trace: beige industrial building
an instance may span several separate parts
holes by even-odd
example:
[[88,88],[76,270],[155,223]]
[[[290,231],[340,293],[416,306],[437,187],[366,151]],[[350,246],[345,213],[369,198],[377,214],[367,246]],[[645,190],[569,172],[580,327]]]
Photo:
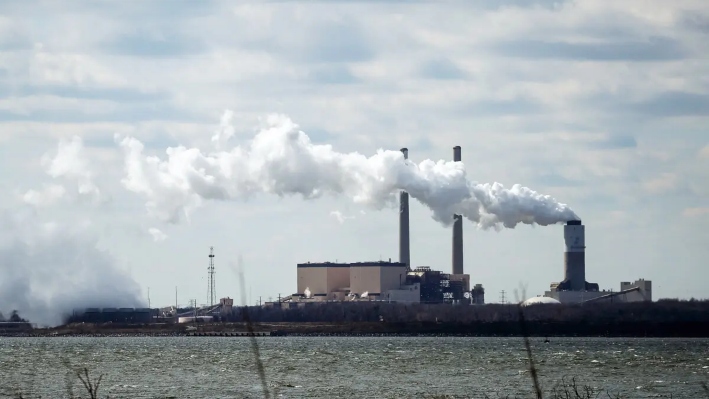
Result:
[[333,263],[329,262],[321,263],[309,263],[297,264],[297,291],[299,295],[305,295],[307,289],[310,292],[308,296],[315,297],[321,297],[328,300],[328,295],[335,292],[339,289],[349,288],[350,282],[350,265],[343,263]]
[[407,272],[406,264],[400,263],[380,262],[382,263],[354,263],[350,265],[350,292],[357,294],[368,293],[369,296],[379,296],[391,290],[398,290],[405,284]]
[[318,300],[344,300],[348,297],[366,297],[374,299],[386,299],[386,294],[391,291],[400,290],[410,291],[409,287],[405,285],[408,268],[404,263],[379,261],[379,262],[341,263],[302,263],[297,265],[298,291],[296,297]]

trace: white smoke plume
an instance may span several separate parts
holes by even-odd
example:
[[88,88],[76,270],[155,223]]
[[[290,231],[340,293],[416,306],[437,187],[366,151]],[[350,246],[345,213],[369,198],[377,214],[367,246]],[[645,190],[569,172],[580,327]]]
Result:
[[116,266],[111,256],[96,248],[97,238],[91,232],[88,225],[74,221],[70,223],[48,222],[41,220],[30,206],[10,211],[0,212],[0,286],[0,311],[9,314],[13,310],[17,310],[21,316],[31,322],[49,326],[61,324],[64,316],[76,309],[91,307],[139,307],[144,306],[139,285]]
[[153,237],[154,242],[161,242],[167,239],[168,237],[166,234],[159,229],[154,227],[148,229],[148,233]]
[[[91,307],[125,307],[144,306],[139,285],[117,267],[110,255],[97,248],[98,237],[93,233],[90,222],[82,222],[81,214],[88,210],[86,206],[101,198],[101,193],[94,182],[95,174],[80,137],[60,141],[55,151],[46,153],[40,160],[45,172],[60,183],[45,184],[41,190],[29,190],[22,197],[23,202],[28,205],[15,209],[0,210],[0,310],[7,314],[15,310],[24,318],[34,323],[51,326],[59,324],[73,311]],[[62,199],[78,200],[89,199],[89,204],[84,201],[67,201],[69,207],[62,210],[78,211],[79,215],[72,213],[66,222],[39,218],[36,208],[54,206]]]
[[235,133],[235,129],[233,126],[234,113],[230,110],[226,110],[223,114],[221,118],[219,127],[215,132],[211,139],[211,140],[215,147],[219,149],[227,145],[228,141],[233,137]]
[[281,196],[297,194],[308,200],[327,195],[345,195],[355,202],[377,209],[396,206],[397,193],[402,189],[430,209],[435,220],[447,226],[453,222],[453,213],[462,215],[482,228],[514,227],[520,223],[546,225],[578,219],[576,215],[566,204],[517,184],[508,189],[498,183],[482,184],[469,180],[462,162],[424,160],[418,164],[405,159],[400,151],[380,151],[368,157],[358,153],[338,153],[329,145],[316,145],[287,116],[271,115],[263,128],[250,142],[227,151],[219,150],[205,154],[198,148],[174,147],[166,149],[166,159],[143,155],[144,146],[136,138],[128,137],[118,140],[125,153],[126,176],[122,181],[126,188],[145,197],[148,211],[163,221],[177,223],[205,200],[243,200],[261,192]]
[[339,211],[335,210],[330,212],[330,216],[331,216],[337,220],[339,224],[343,224],[347,220],[355,219],[355,217],[346,215]]
[[63,185],[53,184],[46,184],[42,190],[28,190],[23,196],[23,201],[31,205],[38,207],[45,207],[50,206],[56,203],[65,196],[66,190]]
[[82,138],[75,136],[70,140],[60,140],[55,153],[45,153],[41,160],[46,173],[53,178],[62,180],[76,186],[76,190],[68,191],[64,185],[58,184],[46,184],[42,190],[29,190],[23,196],[23,202],[35,206],[44,207],[53,205],[70,194],[77,198],[88,198],[92,200],[101,200],[101,193],[94,181],[94,174],[90,166],[89,160],[85,153]]

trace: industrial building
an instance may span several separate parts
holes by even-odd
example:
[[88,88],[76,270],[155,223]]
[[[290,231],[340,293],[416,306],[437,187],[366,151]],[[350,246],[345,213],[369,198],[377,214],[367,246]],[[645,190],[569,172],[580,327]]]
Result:
[[585,227],[580,220],[567,221],[564,227],[565,250],[564,255],[564,281],[557,283],[551,283],[549,291],[545,292],[544,297],[552,298],[563,304],[585,303],[595,301],[608,301],[629,302],[652,301],[651,281],[642,279],[632,282],[622,282],[618,292],[600,290],[598,284],[586,282],[585,245]]
[[103,323],[116,323],[139,324],[150,323],[158,314],[158,309],[142,308],[87,308],[82,310],[75,310],[69,318],[68,322]]
[[404,263],[387,261],[377,262],[343,263],[305,263],[297,265],[298,287],[297,297],[327,300],[336,300],[341,301],[353,296],[363,296],[378,299],[382,297],[383,293],[398,289],[404,285],[407,273],[407,267]]
[[[287,297],[287,301],[307,302],[328,301],[368,301],[377,300],[402,303],[421,303],[484,304],[484,287],[477,283],[471,291],[470,284],[470,274],[464,274],[463,261],[463,220],[461,215],[454,215],[452,246],[452,266],[451,273],[445,273],[423,266],[412,269],[410,254],[409,211],[409,194],[403,190],[400,195],[399,230],[399,262],[387,261],[348,263],[301,263],[297,265],[297,293]],[[453,147],[455,162],[461,162],[461,146]],[[405,162],[408,162],[408,149],[401,148]]]

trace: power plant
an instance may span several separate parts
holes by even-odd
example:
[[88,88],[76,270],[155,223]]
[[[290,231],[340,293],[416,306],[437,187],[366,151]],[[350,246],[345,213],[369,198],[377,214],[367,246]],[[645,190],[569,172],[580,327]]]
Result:
[[[451,304],[458,305],[481,305],[485,303],[485,291],[482,284],[471,285],[470,275],[464,271],[463,215],[453,214],[451,266],[450,273],[434,270],[428,266],[412,266],[410,248],[409,193],[403,190],[399,193],[399,260],[348,263],[308,262],[297,264],[297,293],[279,299],[277,304],[296,307],[300,304],[354,301],[382,301],[396,303]],[[627,302],[652,301],[652,283],[648,280],[640,279],[634,282],[621,282],[619,291],[599,290],[599,284],[586,281],[585,228],[581,220],[568,220],[564,226],[563,281],[550,284],[550,289],[540,296],[526,300],[525,305],[542,303],[571,304],[606,301]],[[232,313],[233,303],[231,298],[222,298],[217,302],[215,278],[214,251],[210,246],[208,272],[208,305],[197,307],[197,301],[185,308],[178,308],[177,299],[174,306],[159,309],[99,308],[84,309],[73,315],[72,319],[77,321],[146,323],[153,319],[172,320],[179,323],[207,321]],[[453,149],[453,162],[461,162],[461,147],[456,145]],[[408,162],[408,148],[401,148],[404,162]],[[274,302],[267,302],[266,306],[273,306]]]
[[[484,304],[484,287],[480,284],[476,284],[471,291],[469,274],[464,274],[463,259],[463,221],[461,215],[454,215],[452,242],[452,262],[451,273],[436,271],[426,266],[420,266],[412,269],[410,251],[409,194],[403,190],[400,194],[399,223],[399,262],[387,261],[347,263],[301,263],[297,265],[297,293],[287,298],[287,301],[365,301],[376,300],[403,303],[440,303],[463,304]],[[456,145],[453,149],[453,161],[461,162],[461,147]],[[405,161],[408,160],[408,148],[401,148]]]
[[[348,263],[297,263],[297,293],[285,298],[282,302],[353,301],[381,301],[410,303],[485,304],[483,284],[475,284],[471,290],[470,275],[464,272],[463,216],[457,214],[453,215],[451,273],[432,270],[426,266],[412,267],[410,250],[409,194],[401,190],[399,216],[399,262],[388,261]],[[585,246],[585,227],[580,220],[568,220],[564,227],[564,279],[558,283],[553,283],[543,297],[531,298],[528,303],[584,303],[592,301],[607,301],[632,302],[652,300],[651,281],[642,279],[632,282],[622,282],[618,292],[600,290],[598,284],[586,281]],[[462,154],[460,145],[453,148],[453,162],[461,162]],[[409,153],[407,148],[401,148],[406,163]]]

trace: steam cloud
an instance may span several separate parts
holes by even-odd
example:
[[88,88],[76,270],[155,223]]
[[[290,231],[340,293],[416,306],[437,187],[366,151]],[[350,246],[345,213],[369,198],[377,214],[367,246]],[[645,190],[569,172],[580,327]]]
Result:
[[0,305],[4,314],[8,314],[13,310],[18,310],[20,315],[34,323],[52,326],[60,324],[64,315],[70,314],[72,310],[90,307],[139,307],[144,306],[139,285],[117,267],[110,255],[96,248],[97,239],[86,225],[42,221],[31,207],[13,211],[0,213],[0,257]]
[[41,163],[45,170],[46,174],[54,178],[76,186],[75,190],[69,190],[61,184],[46,184],[42,190],[29,190],[23,196],[24,202],[37,207],[46,207],[52,205],[72,194],[75,199],[88,198],[95,201],[101,199],[101,192],[94,182],[94,175],[84,151],[83,142],[80,137],[75,136],[70,140],[60,140],[55,154],[47,153],[41,158]]
[[[47,184],[40,191],[30,190],[21,197],[27,205],[16,209],[0,210],[0,311],[7,315],[13,310],[17,310],[22,317],[40,325],[52,326],[60,324],[63,318],[74,310],[90,307],[139,307],[144,306],[139,285],[117,267],[110,255],[97,248],[98,237],[92,232],[90,223],[81,223],[79,219],[70,217],[67,223],[43,220],[39,215],[37,208],[54,205],[60,200],[68,200],[68,205],[85,205],[85,198],[96,199],[100,197],[100,191],[94,183],[89,160],[85,153],[81,139],[76,137],[69,141],[61,141],[55,153],[48,153],[41,160],[47,174],[60,182]],[[69,190],[64,184],[76,187]]]
[[207,154],[196,148],[173,147],[166,149],[167,159],[144,155],[144,145],[133,137],[116,138],[125,153],[126,176],[122,181],[126,188],[145,197],[149,213],[165,222],[177,223],[206,200],[244,200],[256,194],[300,195],[305,199],[315,199],[326,194],[347,196],[356,203],[378,209],[396,205],[396,193],[403,190],[430,209],[435,220],[446,226],[453,222],[453,214],[460,214],[484,229],[505,227],[514,228],[518,223],[546,225],[579,219],[566,204],[517,184],[508,189],[499,183],[483,184],[468,180],[463,163],[426,160],[416,164],[404,158],[402,152],[381,150],[369,157],[356,153],[338,153],[329,145],[315,145],[287,116],[271,114],[262,130],[245,146],[237,146],[228,151],[220,150],[234,134],[227,126],[233,114],[227,112],[222,119],[220,128],[214,136],[215,151]]

